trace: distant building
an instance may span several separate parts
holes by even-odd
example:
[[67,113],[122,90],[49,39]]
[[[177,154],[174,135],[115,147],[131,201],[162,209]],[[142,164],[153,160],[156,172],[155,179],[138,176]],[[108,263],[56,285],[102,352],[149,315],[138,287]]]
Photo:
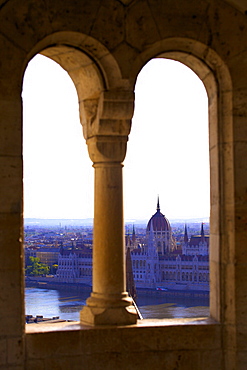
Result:
[[170,224],[166,217],[160,211],[159,199],[156,213],[152,216],[148,223],[146,231],[146,244],[132,250],[131,254],[135,284],[137,288],[160,288],[176,290],[209,290],[209,237],[204,235],[203,223],[201,226],[201,235],[188,237],[187,231],[187,227],[185,226],[184,240],[180,249],[177,248]]
[[59,248],[53,247],[28,247],[26,248],[25,249],[25,264],[27,265],[30,256],[39,258],[40,262],[45,264],[49,266],[50,268],[53,264],[57,264],[58,262]]
[[[188,237],[187,226],[185,226],[184,237],[180,247],[178,249],[169,221],[160,211],[160,205],[158,199],[156,212],[150,219],[147,225],[146,232],[146,237],[143,243],[139,243],[133,226],[132,236],[128,233],[126,236],[126,249],[131,253],[133,279],[137,288],[160,288],[176,290],[209,290],[209,236],[204,235],[204,228],[202,223],[200,234]],[[69,249],[61,248],[58,258],[58,262],[57,279],[62,282],[91,284],[92,274],[92,250],[84,246],[76,247],[74,245]],[[128,283],[130,278],[129,273],[127,277]],[[129,266],[128,271],[131,270]]]
[[201,226],[201,231],[200,235],[193,235],[189,240],[187,232],[187,226],[185,226],[184,243],[183,241],[182,248],[182,254],[184,255],[197,256],[208,256],[209,254],[209,236],[204,236],[204,232],[203,223]]
[[86,247],[82,247],[78,248],[73,247],[70,249],[65,249],[61,246],[58,257],[58,261],[57,278],[60,282],[71,283],[83,283],[91,285],[92,277],[92,250]]

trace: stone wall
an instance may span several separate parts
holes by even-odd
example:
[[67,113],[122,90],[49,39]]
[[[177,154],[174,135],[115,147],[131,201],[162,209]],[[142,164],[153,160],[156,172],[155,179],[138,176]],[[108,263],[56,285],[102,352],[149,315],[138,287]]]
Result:
[[[247,20],[242,1],[204,0],[98,0],[90,1],[62,0],[45,1],[27,0],[0,0],[0,7],[0,218],[0,254],[1,260],[0,299],[0,367],[18,369],[149,369],[154,366],[158,369],[246,369],[247,359],[247,282],[246,273],[247,175],[247,132],[246,127],[247,103]],[[115,326],[123,319],[124,324],[132,322],[131,306],[124,294],[122,178],[121,167],[124,159],[134,106],[134,84],[139,71],[153,57],[170,58],[181,61],[196,72],[206,87],[209,99],[210,154],[211,179],[210,270],[211,281],[210,304],[211,319],[189,321],[184,320],[151,322],[146,321],[128,326]],[[26,333],[24,318],[24,304],[22,192],[22,104],[21,95],[23,74],[30,59],[39,52],[54,60],[67,70],[77,89],[83,131],[95,169],[95,197],[94,294],[88,304],[88,315],[96,322],[96,310],[103,309],[105,327],[61,324],[29,326]],[[116,257],[113,270],[113,281],[106,268],[112,247]],[[99,258],[99,239],[105,258]],[[112,234],[112,221],[115,226]]]

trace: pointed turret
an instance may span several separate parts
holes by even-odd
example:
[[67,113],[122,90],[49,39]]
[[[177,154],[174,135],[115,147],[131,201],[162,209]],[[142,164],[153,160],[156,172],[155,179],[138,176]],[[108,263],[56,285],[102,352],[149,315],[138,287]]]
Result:
[[135,246],[136,239],[135,228],[133,224],[132,237],[132,245]]
[[159,197],[158,195],[157,206],[157,210],[159,213],[160,210]]
[[188,236],[187,229],[187,225],[185,224],[184,240],[184,244],[185,242],[187,245],[188,241]]
[[205,238],[204,231],[203,222],[201,225],[201,242],[204,243],[205,242]]
[[156,212],[151,218],[148,223],[147,228],[147,232],[151,231],[150,230],[150,224],[152,219],[153,224],[153,228],[154,232],[160,231],[163,232],[171,230],[169,222],[165,216],[160,212],[160,207],[159,196],[158,196]]

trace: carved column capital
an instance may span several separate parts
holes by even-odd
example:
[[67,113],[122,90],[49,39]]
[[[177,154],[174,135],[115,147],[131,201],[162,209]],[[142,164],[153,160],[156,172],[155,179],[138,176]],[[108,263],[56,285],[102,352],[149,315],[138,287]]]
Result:
[[128,136],[131,126],[131,121],[134,110],[134,92],[113,90],[114,91],[107,91],[103,92],[97,97],[83,100],[80,104],[80,116],[83,129],[83,133],[86,140],[94,136],[100,135],[119,136]]

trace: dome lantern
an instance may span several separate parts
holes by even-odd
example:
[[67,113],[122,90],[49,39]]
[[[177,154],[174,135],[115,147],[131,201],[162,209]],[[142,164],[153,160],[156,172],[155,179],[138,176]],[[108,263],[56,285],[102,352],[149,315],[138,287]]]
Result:
[[150,230],[151,224],[152,221],[153,226],[153,230],[154,232],[161,231],[159,232],[165,231],[169,231],[170,229],[170,224],[166,217],[160,212],[160,209],[159,198],[158,196],[157,206],[157,210],[156,212],[150,219],[147,226],[147,232],[151,231]]

